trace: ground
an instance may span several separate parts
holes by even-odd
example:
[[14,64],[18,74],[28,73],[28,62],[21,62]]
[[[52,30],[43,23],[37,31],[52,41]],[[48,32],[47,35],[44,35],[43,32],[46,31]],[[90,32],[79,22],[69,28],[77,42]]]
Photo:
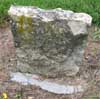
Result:
[[[83,61],[83,66],[81,68],[80,72],[73,78],[72,76],[70,79],[76,83],[79,83],[74,80],[77,77],[82,79],[88,83],[89,85],[87,89],[84,93],[80,93],[71,95],[58,95],[48,92],[47,92],[43,90],[38,87],[34,86],[23,86],[20,84],[10,81],[9,74],[11,70],[14,66],[15,49],[13,39],[13,37],[9,27],[0,28],[0,63],[0,94],[5,93],[3,92],[7,93],[7,94],[9,98],[7,99],[100,99],[100,41],[95,41],[93,38],[92,33],[98,29],[94,26],[90,29],[90,32],[88,38],[87,49],[86,47]],[[65,80],[69,79],[65,77],[64,77],[61,79]],[[15,98],[18,96],[19,96],[19,98]],[[55,78],[58,79],[60,78]]]

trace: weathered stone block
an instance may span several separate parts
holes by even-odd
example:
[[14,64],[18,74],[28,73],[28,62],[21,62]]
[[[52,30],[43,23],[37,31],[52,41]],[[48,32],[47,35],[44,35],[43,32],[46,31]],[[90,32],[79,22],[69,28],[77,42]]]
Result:
[[75,13],[72,11],[67,10],[63,10],[60,8],[49,10],[44,10],[36,7],[20,6],[11,6],[11,7],[8,12],[12,19],[11,26],[12,26],[12,30],[14,37],[16,49],[17,65],[16,63],[17,70],[23,72],[38,73],[44,75],[52,76],[62,75],[71,76],[76,74],[79,70],[79,68],[82,62],[84,51],[85,45],[86,47],[86,43],[88,32],[88,27],[91,25],[92,17],[87,14],[83,13]]

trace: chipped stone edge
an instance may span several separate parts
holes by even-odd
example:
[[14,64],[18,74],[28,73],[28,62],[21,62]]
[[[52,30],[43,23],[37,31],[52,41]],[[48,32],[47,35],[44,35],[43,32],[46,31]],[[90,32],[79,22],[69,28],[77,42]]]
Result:
[[[36,18],[38,14],[39,17],[43,17],[39,19],[43,19],[41,20],[46,22],[50,21],[54,21],[56,19],[52,18],[54,19],[50,18],[52,19],[45,17],[44,17],[40,15],[39,14],[38,12],[40,11],[45,13],[49,11],[51,11],[57,13],[60,17],[58,19],[69,20],[73,21],[71,20],[76,21],[80,21],[87,24],[89,26],[91,26],[92,22],[92,18],[89,14],[83,13],[74,13],[73,11],[69,10],[64,10],[61,8],[52,9],[48,10],[43,9],[33,6],[19,6],[11,5],[10,9],[8,10],[8,14],[13,18],[15,18],[11,16],[22,16],[29,17],[34,18],[32,17]],[[28,13],[27,13],[29,10],[33,12],[30,14]],[[70,13],[70,16],[67,16],[67,13]],[[66,17],[61,15],[61,14],[65,14],[66,16]],[[20,9],[21,10],[18,9],[19,7]],[[34,15],[32,14],[33,13],[34,13]],[[34,12],[33,10],[34,8]]]

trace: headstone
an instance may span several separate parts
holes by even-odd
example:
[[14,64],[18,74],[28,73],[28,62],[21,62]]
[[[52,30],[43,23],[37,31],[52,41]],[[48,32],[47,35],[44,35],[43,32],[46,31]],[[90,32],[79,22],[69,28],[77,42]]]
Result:
[[91,16],[85,13],[75,13],[72,11],[68,10],[64,10],[60,8],[48,10],[41,9],[37,7],[27,6],[11,6],[8,12],[12,20],[11,25],[12,32],[14,37],[16,50],[16,56],[17,60],[16,67],[17,71],[19,71],[25,73],[31,73],[42,74],[42,75],[54,77],[59,76],[72,76],[76,75],[79,70],[80,67],[84,56],[84,49],[86,46],[88,31],[89,26],[91,26],[92,18]]

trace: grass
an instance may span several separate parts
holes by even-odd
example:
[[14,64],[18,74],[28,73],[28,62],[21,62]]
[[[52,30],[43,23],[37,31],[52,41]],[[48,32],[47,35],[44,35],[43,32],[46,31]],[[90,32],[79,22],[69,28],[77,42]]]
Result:
[[7,16],[8,16],[7,13],[8,10],[11,4],[18,5],[27,5],[36,6],[46,9],[50,9],[60,7],[64,9],[68,9],[72,10],[76,12],[85,12],[89,14],[93,17],[93,23],[97,25],[98,26],[100,26],[100,0],[0,0],[0,20],[2,23]]
[[91,34],[93,34],[93,40],[95,41],[99,41],[100,39],[100,29],[95,32]]

